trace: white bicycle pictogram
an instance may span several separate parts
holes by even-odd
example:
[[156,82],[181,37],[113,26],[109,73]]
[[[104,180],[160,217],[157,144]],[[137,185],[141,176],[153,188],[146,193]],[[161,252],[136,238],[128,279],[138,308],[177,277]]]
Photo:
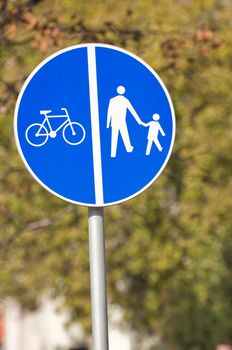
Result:
[[[38,147],[43,146],[47,142],[49,137],[54,138],[56,137],[59,130],[63,128],[62,135],[66,143],[73,145],[79,145],[84,141],[86,133],[84,127],[80,123],[71,121],[70,117],[66,108],[60,108],[66,113],[62,115],[47,115],[53,111],[49,110],[41,110],[40,114],[44,115],[44,119],[42,123],[35,123],[30,125],[26,130],[25,136],[28,143],[33,146]],[[65,118],[65,121],[54,130],[51,125],[50,120],[55,118]]]

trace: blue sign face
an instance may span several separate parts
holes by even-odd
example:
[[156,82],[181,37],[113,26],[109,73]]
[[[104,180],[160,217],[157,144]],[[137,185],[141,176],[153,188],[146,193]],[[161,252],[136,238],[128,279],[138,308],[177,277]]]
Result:
[[29,171],[40,184],[55,195],[70,202],[88,206],[105,206],[120,203],[135,196],[147,188],[159,175],[167,163],[174,141],[175,121],[172,103],[166,88],[156,73],[142,60],[129,52],[116,47],[102,44],[87,44],[67,48],[49,57],[34,70],[25,83],[18,98],[15,113],[15,133],[18,149]]

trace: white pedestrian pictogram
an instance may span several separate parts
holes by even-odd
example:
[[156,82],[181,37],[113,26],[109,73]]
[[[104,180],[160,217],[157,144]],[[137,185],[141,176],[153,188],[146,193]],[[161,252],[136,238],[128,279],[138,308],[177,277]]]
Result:
[[140,118],[129,100],[124,96],[123,96],[126,91],[125,86],[118,86],[117,91],[118,95],[110,99],[108,107],[107,116],[107,128],[111,127],[111,156],[112,158],[116,157],[117,152],[118,138],[120,133],[125,147],[128,153],[132,152],[134,148],[131,144],[127,124],[127,111],[129,111],[135,119],[140,126],[149,127],[147,141],[146,155],[150,155],[152,145],[154,142],[160,152],[164,149],[163,148],[158,139],[159,131],[163,137],[165,134],[159,122],[160,115],[156,113],[152,116],[153,120],[145,124]]
[[128,99],[124,96],[123,96],[126,90],[124,86],[118,86],[117,91],[118,95],[110,99],[108,107],[107,118],[107,128],[111,127],[111,158],[116,157],[118,141],[119,133],[121,136],[127,152],[132,152],[134,148],[131,143],[128,131],[127,122],[126,120],[127,116],[127,111],[129,111],[135,119],[139,125],[142,125],[143,123],[136,112],[134,108]]
[[[66,113],[61,115],[47,115],[53,111],[49,110],[41,110],[39,114],[44,115],[44,119],[42,123],[35,123],[30,125],[26,130],[25,136],[28,143],[34,147],[38,147],[42,146],[47,142],[49,137],[54,138],[56,137],[59,130],[63,128],[62,134],[65,142],[71,145],[78,145],[84,141],[86,133],[84,127],[79,123],[71,121],[70,117],[66,108],[60,108]],[[59,119],[64,117],[65,121],[54,130],[50,122],[51,119]]]
[[149,127],[147,139],[148,140],[146,152],[146,155],[150,155],[151,147],[152,149],[152,145],[154,142],[160,152],[163,150],[163,149],[158,139],[159,131],[163,137],[164,135],[165,137],[165,133],[162,128],[159,122],[160,116],[160,115],[156,113],[156,114],[153,115],[153,120],[148,123],[143,123],[143,125]]

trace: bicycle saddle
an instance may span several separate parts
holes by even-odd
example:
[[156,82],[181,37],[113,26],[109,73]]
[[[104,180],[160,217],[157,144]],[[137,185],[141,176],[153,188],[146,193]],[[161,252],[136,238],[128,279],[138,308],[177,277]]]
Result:
[[51,110],[42,110],[41,109],[40,114],[46,114],[52,112]]

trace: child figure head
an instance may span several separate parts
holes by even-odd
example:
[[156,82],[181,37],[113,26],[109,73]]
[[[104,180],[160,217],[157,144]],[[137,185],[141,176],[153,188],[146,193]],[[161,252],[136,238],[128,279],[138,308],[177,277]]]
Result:
[[158,121],[160,119],[160,115],[156,113],[157,114],[155,114],[152,116],[153,120]]

